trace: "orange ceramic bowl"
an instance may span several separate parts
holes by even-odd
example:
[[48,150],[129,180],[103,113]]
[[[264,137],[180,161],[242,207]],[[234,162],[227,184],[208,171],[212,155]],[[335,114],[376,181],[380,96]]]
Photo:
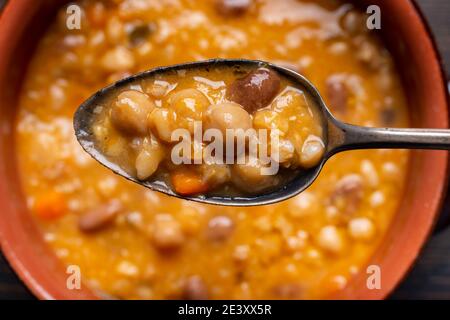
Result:
[[[44,299],[87,299],[96,297],[85,286],[80,290],[67,290],[66,285],[66,275],[64,267],[44,241],[27,210],[18,177],[16,158],[28,155],[16,155],[15,149],[14,124],[17,94],[30,57],[45,28],[55,15],[56,9],[66,2],[62,0],[15,0],[8,2],[0,18],[0,211],[0,241],[3,252],[19,276],[37,297]],[[380,266],[382,274],[381,290],[368,290],[366,283],[367,275],[363,273],[352,280],[346,289],[333,298],[356,299],[383,299],[393,290],[413,264],[425,242],[438,215],[446,186],[448,153],[441,151],[418,151],[413,153],[405,197],[382,245],[369,263]],[[448,107],[445,78],[442,70],[438,53],[429,30],[416,5],[411,0],[371,0],[370,4],[380,5],[382,13],[382,34],[388,47],[394,56],[405,87],[411,108],[412,122],[415,127],[432,128],[448,128]]]

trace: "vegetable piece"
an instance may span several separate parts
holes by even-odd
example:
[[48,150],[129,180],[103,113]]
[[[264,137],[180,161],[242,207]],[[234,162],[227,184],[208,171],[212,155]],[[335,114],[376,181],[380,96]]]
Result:
[[99,230],[105,227],[111,223],[119,212],[123,209],[122,203],[117,200],[112,200],[107,203],[99,206],[89,211],[85,214],[79,218],[78,225],[80,231],[87,233],[94,232]]
[[251,114],[256,111],[267,106],[275,97],[279,92],[281,80],[277,73],[267,68],[260,68],[251,72],[246,76],[233,82],[227,89],[227,98],[243,106]]
[[171,179],[174,190],[178,193],[182,195],[192,195],[207,192],[209,188],[208,184],[204,182],[200,176],[194,173],[189,172],[185,171],[179,171],[171,175]]
[[55,192],[50,192],[36,199],[34,207],[35,212],[38,217],[44,220],[54,220],[59,218],[63,216],[67,211],[67,205],[64,196],[59,193]]
[[156,25],[152,23],[150,24],[138,24],[132,27],[132,28],[129,33],[129,40],[132,46],[138,46],[146,42],[148,38],[156,29]]

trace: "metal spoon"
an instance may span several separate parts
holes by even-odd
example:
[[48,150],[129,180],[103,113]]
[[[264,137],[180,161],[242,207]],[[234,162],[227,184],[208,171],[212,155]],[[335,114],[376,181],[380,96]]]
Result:
[[[74,127],[76,136],[83,149],[103,165],[125,178],[148,188],[172,196],[209,204],[231,206],[255,206],[276,203],[290,198],[300,193],[310,186],[318,176],[327,160],[335,154],[343,151],[361,149],[385,149],[389,148],[410,149],[435,149],[450,150],[450,130],[424,129],[402,129],[361,127],[344,123],[333,117],[316,88],[303,76],[289,69],[265,62],[253,60],[231,60],[215,59],[206,61],[175,65],[153,69],[128,77],[100,90],[80,105],[74,116]],[[244,68],[255,68],[264,67],[273,69],[279,74],[297,83],[299,87],[304,89],[315,100],[323,115],[324,141],[326,150],[320,163],[314,168],[301,172],[288,184],[272,192],[255,196],[225,197],[198,195],[200,196],[184,197],[174,192],[168,186],[161,182],[141,181],[130,175],[116,164],[110,162],[96,147],[92,127],[92,123],[95,113],[95,107],[99,105],[105,97],[128,86],[134,82],[169,72],[192,69],[201,69],[206,70],[217,67]]]

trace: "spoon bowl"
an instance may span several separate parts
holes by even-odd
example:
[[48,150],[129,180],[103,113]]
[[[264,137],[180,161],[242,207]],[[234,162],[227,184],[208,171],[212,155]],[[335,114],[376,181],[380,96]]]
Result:
[[[127,179],[150,189],[175,197],[213,205],[240,206],[256,206],[272,204],[294,197],[309,187],[319,175],[327,160],[336,153],[348,150],[382,148],[437,149],[450,150],[450,130],[373,128],[361,127],[344,123],[338,120],[332,115],[316,87],[302,75],[292,70],[270,63],[256,60],[234,59],[214,59],[204,61],[181,64],[157,68],[130,76],[100,90],[80,105],[74,116],[74,128],[77,139],[84,150],[100,163],[117,174]],[[212,196],[207,195],[183,196],[175,192],[165,183],[157,181],[139,180],[111,161],[100,151],[96,144],[92,126],[96,113],[96,107],[102,104],[105,100],[116,92],[130,87],[133,83],[159,75],[187,70],[197,69],[208,70],[215,67],[224,67],[238,69],[259,68],[263,67],[271,69],[281,76],[294,82],[312,98],[320,111],[322,128],[324,133],[323,140],[325,147],[325,152],[320,162],[313,168],[299,171],[293,179],[281,187],[272,191],[256,195],[242,196]]]

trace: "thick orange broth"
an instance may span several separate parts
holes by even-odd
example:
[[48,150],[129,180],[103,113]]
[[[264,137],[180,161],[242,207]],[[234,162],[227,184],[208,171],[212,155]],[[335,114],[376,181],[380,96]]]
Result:
[[364,15],[344,1],[255,0],[242,2],[244,6],[232,7],[224,1],[162,0],[85,1],[75,1],[84,11],[80,30],[69,30],[66,26],[67,13],[63,7],[41,41],[34,55],[22,90],[16,127],[17,155],[23,188],[31,214],[41,229],[45,239],[64,264],[80,266],[83,283],[104,298],[143,299],[226,299],[300,299],[325,298],[345,288],[355,274],[362,273],[387,231],[402,197],[409,153],[402,150],[378,150],[347,152],[333,157],[312,187],[295,198],[275,205],[253,208],[231,208],[203,205],[168,197],[138,186],[115,175],[89,157],[77,143],[72,126],[73,113],[81,102],[102,87],[128,75],[155,67],[211,58],[245,58],[269,61],[294,69],[309,78],[318,88],[336,116],[346,122],[368,126],[408,127],[408,114],[403,90],[391,56],[375,32],[366,29]]

